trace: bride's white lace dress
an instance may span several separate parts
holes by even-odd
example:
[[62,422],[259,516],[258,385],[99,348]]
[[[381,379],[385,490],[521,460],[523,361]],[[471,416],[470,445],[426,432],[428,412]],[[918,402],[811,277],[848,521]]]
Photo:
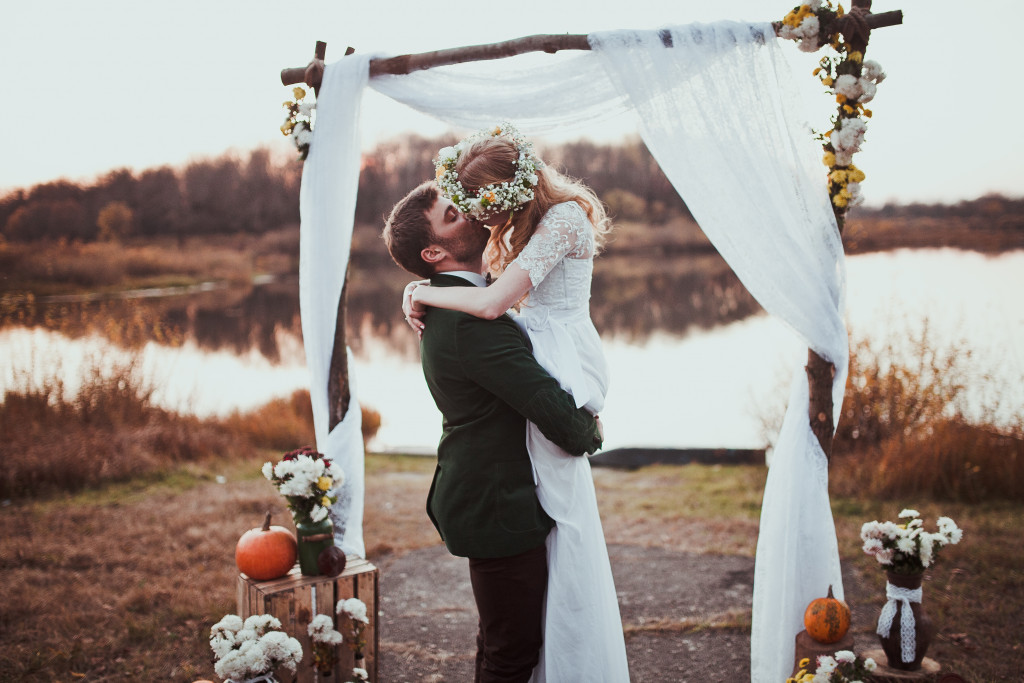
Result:
[[[535,683],[621,683],[629,680],[623,633],[615,589],[598,510],[590,465],[586,457],[573,457],[545,438],[534,424],[527,423],[527,445],[536,475],[539,501],[556,523],[547,541],[549,571],[542,656],[531,680]],[[533,237],[516,259],[516,263],[530,274],[532,289],[516,320],[530,338],[537,361],[575,397],[576,403],[597,414],[603,407],[608,377],[600,340],[588,313],[595,246],[593,228],[583,209],[573,201],[553,206],[542,219]]]

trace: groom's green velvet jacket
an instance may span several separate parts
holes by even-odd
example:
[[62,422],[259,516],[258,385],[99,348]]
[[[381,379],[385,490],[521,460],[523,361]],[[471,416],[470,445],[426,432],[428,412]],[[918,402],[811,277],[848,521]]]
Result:
[[[507,557],[530,550],[543,543],[553,524],[539,504],[525,442],[526,419],[533,421],[548,438],[574,456],[593,452],[602,445],[594,419],[585,409],[576,409],[574,399],[536,362],[519,327],[506,315],[494,320],[483,320],[460,312],[430,308],[420,347],[424,376],[443,419],[443,432],[438,448],[438,461],[427,501],[428,514],[452,555],[479,558]],[[474,286],[455,275],[435,275],[431,280],[432,286]]]

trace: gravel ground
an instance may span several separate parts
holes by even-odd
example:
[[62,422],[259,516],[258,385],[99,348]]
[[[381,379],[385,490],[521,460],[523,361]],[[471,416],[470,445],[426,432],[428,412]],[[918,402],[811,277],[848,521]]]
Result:
[[[742,556],[698,554],[651,547],[612,545],[609,549],[624,627],[633,683],[749,681],[749,613],[752,598],[754,559]],[[472,681],[475,649],[476,614],[465,559],[452,557],[441,545],[377,561],[381,571],[380,680],[397,683]],[[872,615],[861,614],[853,626],[859,644],[871,645],[869,636],[858,633],[870,628]],[[848,599],[862,592],[856,576],[845,580]]]

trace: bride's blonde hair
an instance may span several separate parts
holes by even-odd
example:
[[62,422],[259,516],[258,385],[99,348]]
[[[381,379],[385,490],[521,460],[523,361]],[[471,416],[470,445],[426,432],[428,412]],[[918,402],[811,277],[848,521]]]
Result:
[[[486,251],[489,269],[495,274],[499,273],[518,256],[535,232],[540,221],[550,208],[559,203],[575,201],[583,208],[594,228],[595,250],[599,250],[611,228],[611,222],[603,205],[594,192],[580,181],[566,176],[549,166],[545,165],[536,169],[539,183],[533,188],[535,197],[515,210],[510,221],[503,226],[494,226]],[[490,137],[474,142],[460,155],[455,167],[460,183],[471,193],[482,187],[496,183],[509,182],[514,179],[518,150],[510,140],[504,137]]]

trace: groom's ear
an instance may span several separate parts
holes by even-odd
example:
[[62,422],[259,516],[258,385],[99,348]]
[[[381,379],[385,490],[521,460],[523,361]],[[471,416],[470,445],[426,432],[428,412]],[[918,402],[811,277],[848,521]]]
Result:
[[423,261],[429,264],[434,265],[443,260],[447,256],[447,252],[442,248],[436,245],[431,245],[421,250],[420,255]]

